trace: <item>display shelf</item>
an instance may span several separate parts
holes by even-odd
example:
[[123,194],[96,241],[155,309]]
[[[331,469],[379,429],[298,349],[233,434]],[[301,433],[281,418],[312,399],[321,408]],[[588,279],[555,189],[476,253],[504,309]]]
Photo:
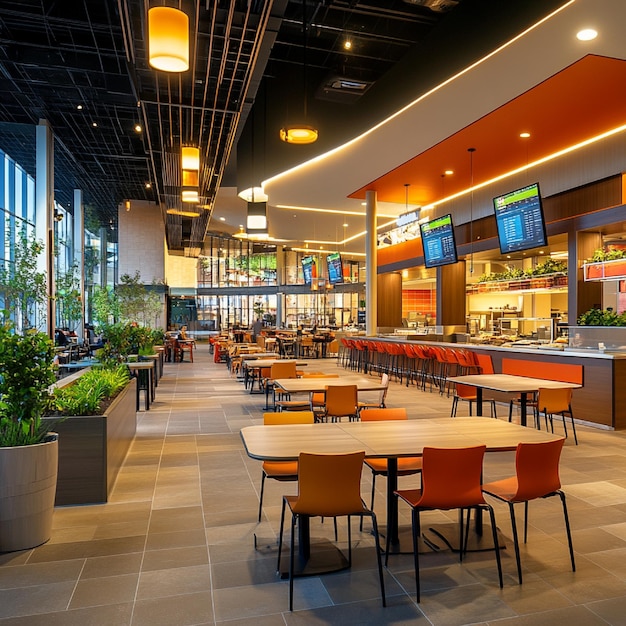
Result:
[[466,292],[469,295],[494,292],[516,292],[518,293],[531,292],[542,290],[566,289],[568,284],[568,278],[566,274],[560,273],[548,274],[540,276],[499,281],[489,281],[467,285]]

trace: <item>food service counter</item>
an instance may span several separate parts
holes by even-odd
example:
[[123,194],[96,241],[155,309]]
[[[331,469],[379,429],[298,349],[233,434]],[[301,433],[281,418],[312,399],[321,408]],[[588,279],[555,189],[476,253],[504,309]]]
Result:
[[[439,347],[462,348],[491,356],[495,373],[509,373],[569,382],[579,382],[584,386],[574,391],[572,403],[573,412],[576,419],[603,428],[626,430],[626,353],[568,349],[564,350],[541,349],[530,346],[501,347],[479,344],[445,343],[436,343]],[[378,337],[374,341],[390,341],[394,343],[417,343],[413,341]],[[506,401],[504,395],[501,400]]]

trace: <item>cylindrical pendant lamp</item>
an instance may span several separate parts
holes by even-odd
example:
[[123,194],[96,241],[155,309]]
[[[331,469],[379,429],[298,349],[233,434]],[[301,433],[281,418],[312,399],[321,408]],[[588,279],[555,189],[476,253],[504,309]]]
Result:
[[149,64],[156,69],[168,72],[182,72],[189,69],[189,20],[187,15],[178,9],[167,7],[153,7],[148,12],[148,46]]
[[183,170],[192,170],[199,171],[200,165],[200,152],[199,148],[191,146],[183,146],[181,151],[182,167]]

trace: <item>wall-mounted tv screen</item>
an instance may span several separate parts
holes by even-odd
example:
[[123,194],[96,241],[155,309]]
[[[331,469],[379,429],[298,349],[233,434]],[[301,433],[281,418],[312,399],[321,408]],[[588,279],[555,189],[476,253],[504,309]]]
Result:
[[326,260],[327,264],[329,284],[343,283],[343,277],[342,260],[339,252],[327,255]]
[[302,261],[301,261],[304,279],[306,285],[312,285],[313,278],[317,277],[316,267],[315,262],[315,258],[311,256],[302,257]]
[[546,245],[547,239],[543,211],[538,182],[494,198],[494,206],[500,250],[503,254],[530,249]]
[[425,267],[430,268],[455,263],[458,261],[453,227],[451,215],[447,215],[434,219],[426,223],[420,224],[420,228],[423,247]]

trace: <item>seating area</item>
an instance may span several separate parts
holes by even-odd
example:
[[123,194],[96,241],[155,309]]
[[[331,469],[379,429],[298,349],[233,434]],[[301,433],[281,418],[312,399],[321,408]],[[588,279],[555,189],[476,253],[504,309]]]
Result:
[[[263,423],[263,396],[249,394],[223,363],[215,363],[207,344],[197,344],[193,369],[167,362],[150,412],[139,411],[137,437],[122,468],[108,505],[56,508],[51,542],[26,553],[0,555],[0,578],[3,582],[2,617],[21,624],[82,622],[128,624],[180,623],[181,614],[190,624],[257,621],[272,624],[289,613],[289,584],[276,575],[282,497],[298,493],[297,483],[266,479],[260,524],[258,518],[262,463],[246,455],[239,432],[242,427]],[[523,584],[519,578],[508,504],[486,495],[486,500],[493,506],[504,549],[500,550],[504,587],[500,590],[494,553],[468,553],[459,564],[459,554],[442,549],[419,554],[421,597],[417,605],[413,556],[391,554],[383,574],[387,607],[383,607],[372,525],[366,517],[362,533],[357,518],[351,523],[352,570],[295,579],[293,590],[294,617],[312,622],[377,624],[428,621],[433,624],[508,623],[621,623],[626,605],[621,557],[626,542],[623,527],[622,461],[626,453],[625,434],[577,425],[579,445],[570,437],[564,442],[559,462],[560,487],[546,486],[566,493],[576,569],[573,573],[562,511],[554,499],[530,501],[526,541],[519,525],[519,550]],[[386,405],[405,408],[409,421],[449,417],[451,398],[391,380]],[[515,452],[487,452],[483,458],[484,483],[495,483],[515,475]],[[327,519],[311,519],[312,549],[335,543],[334,525]],[[459,532],[457,512],[422,511],[420,522],[424,529],[443,521]],[[381,531],[387,523],[385,479],[379,476],[375,486],[374,508]],[[361,495],[370,504],[373,474],[366,467],[361,476]],[[400,490],[419,489],[423,479],[417,474],[401,477]],[[347,518],[338,518],[339,547],[347,553]],[[399,525],[411,529],[411,508],[399,504]],[[328,358],[322,368],[342,377],[346,370]],[[283,546],[283,563],[288,564],[290,537],[287,522]],[[461,403],[456,420],[468,414],[467,403]],[[36,593],[38,600],[36,605],[23,599]],[[504,410],[499,421],[509,421]]]

